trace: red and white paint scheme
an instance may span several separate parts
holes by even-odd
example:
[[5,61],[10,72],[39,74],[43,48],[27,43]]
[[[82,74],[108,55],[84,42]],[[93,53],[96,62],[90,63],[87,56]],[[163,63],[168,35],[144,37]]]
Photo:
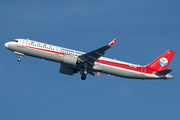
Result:
[[56,46],[31,40],[27,39],[16,39],[10,42],[5,43],[5,47],[12,51],[21,57],[17,59],[20,62],[23,56],[26,55],[35,57],[61,63],[60,69],[60,73],[71,75],[80,72],[82,81],[83,80],[85,80],[88,73],[93,76],[100,75],[103,73],[107,74],[126,78],[141,79],[173,79],[172,75],[168,74],[173,70],[167,68],[169,65],[175,53],[175,51],[169,50],[163,54],[155,60],[149,64],[145,66],[142,66],[129,63],[116,60],[104,57],[105,51],[109,49],[110,47],[114,45],[118,38],[115,38],[114,40],[107,45],[93,51],[86,53],[74,50]]

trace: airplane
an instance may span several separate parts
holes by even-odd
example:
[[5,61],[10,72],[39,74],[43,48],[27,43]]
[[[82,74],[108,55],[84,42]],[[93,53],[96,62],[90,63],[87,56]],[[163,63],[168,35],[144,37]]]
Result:
[[14,54],[19,55],[18,61],[20,62],[24,55],[30,56],[47,60],[55,62],[61,63],[60,69],[59,72],[68,75],[73,75],[76,73],[80,72],[82,81],[83,80],[85,80],[88,73],[89,74],[95,76],[100,75],[103,73],[110,75],[126,78],[135,79],[171,79],[174,77],[173,76],[169,74],[172,70],[173,69],[168,69],[168,67],[175,53],[175,51],[169,50],[167,51],[159,57],[149,64],[145,66],[142,66],[125,62],[117,60],[104,57],[105,51],[112,47],[117,40],[119,38],[115,38],[114,40],[107,45],[104,46],[100,48],[87,53],[70,49],[62,47],[60,47],[48,44],[27,39],[15,39],[12,41],[5,43],[5,47],[10,50],[14,52]]

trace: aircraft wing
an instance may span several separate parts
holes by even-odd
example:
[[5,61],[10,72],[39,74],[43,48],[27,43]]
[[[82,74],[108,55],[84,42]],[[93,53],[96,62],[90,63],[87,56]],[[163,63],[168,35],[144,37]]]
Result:
[[86,62],[92,65],[94,65],[94,61],[98,61],[98,57],[99,58],[104,55],[106,50],[108,50],[112,45],[113,47],[113,45],[116,41],[118,38],[115,38],[114,40],[107,45],[95,50],[79,56],[77,57],[84,62]]

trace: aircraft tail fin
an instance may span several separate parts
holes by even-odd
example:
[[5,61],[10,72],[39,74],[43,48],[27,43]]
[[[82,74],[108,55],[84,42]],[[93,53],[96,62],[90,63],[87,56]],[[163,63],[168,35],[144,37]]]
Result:
[[159,71],[163,71],[167,69],[175,53],[175,51],[169,50],[167,51],[155,60],[148,65],[145,67],[147,67],[157,72]]

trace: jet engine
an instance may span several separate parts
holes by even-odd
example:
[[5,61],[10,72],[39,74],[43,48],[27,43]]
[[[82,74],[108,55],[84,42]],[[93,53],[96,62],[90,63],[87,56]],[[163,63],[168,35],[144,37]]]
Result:
[[58,72],[69,75],[73,75],[74,72],[75,74],[74,70],[75,72],[74,68],[69,66],[62,63],[60,67],[60,71]]

